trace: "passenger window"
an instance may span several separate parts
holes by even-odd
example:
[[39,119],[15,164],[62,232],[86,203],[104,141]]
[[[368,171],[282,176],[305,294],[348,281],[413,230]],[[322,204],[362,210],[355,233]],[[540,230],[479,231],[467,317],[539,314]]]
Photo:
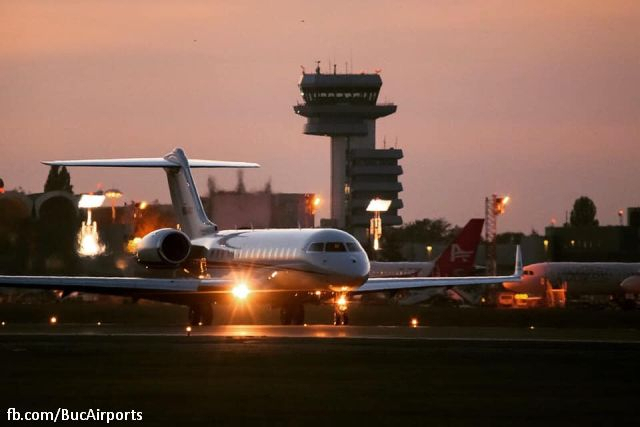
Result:
[[347,242],[346,245],[348,251],[351,252],[357,252],[359,251],[358,247],[355,243],[351,242]]
[[325,247],[325,251],[328,252],[345,252],[346,250],[344,244],[340,242],[328,242]]
[[315,242],[317,243],[311,243],[308,247],[307,251],[310,252],[322,252],[324,249],[324,244],[319,242]]

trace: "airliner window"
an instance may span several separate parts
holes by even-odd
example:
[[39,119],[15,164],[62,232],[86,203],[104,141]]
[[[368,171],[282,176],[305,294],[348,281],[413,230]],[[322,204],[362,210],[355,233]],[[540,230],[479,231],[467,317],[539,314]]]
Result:
[[351,242],[347,242],[346,245],[348,251],[351,252],[359,252],[358,247],[355,243]]
[[308,247],[307,251],[310,252],[322,252],[324,249],[324,243],[317,242],[315,243],[311,243]]
[[346,250],[344,244],[340,242],[328,242],[325,247],[325,251],[328,252],[345,252]]

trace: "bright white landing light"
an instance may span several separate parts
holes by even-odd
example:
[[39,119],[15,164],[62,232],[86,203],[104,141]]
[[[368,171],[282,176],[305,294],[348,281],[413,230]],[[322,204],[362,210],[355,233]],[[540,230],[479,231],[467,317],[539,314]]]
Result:
[[243,283],[240,283],[232,289],[232,293],[237,299],[242,300],[246,299],[250,291],[247,285]]

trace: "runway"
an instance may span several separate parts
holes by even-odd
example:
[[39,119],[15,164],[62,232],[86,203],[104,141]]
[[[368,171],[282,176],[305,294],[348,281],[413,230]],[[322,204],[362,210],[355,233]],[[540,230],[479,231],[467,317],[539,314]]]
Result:
[[0,336],[123,336],[176,337],[180,336],[201,337],[234,338],[343,339],[398,340],[437,341],[495,341],[540,342],[614,343],[640,344],[640,329],[596,329],[536,328],[534,324],[524,328],[508,327],[480,327],[378,326],[344,326],[322,325],[289,326],[271,325],[234,325],[194,326],[189,332],[186,326],[148,326],[117,324],[99,324],[6,324],[0,327]]
[[575,425],[631,424],[637,420],[636,402],[640,387],[633,377],[640,356],[640,343],[637,330],[521,328],[494,328],[335,326],[321,325],[297,326],[237,325],[194,328],[188,337],[184,326],[137,326],[122,324],[6,324],[0,328],[0,365],[8,368],[3,372],[0,398],[5,408],[45,410],[58,408],[128,410],[142,411],[145,425],[358,425],[553,425],[563,420]]

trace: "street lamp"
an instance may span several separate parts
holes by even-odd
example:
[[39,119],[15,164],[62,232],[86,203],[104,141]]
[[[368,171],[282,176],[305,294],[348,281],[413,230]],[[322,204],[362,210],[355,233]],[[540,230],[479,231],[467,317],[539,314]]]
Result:
[[116,213],[115,208],[115,204],[118,198],[119,200],[123,195],[120,190],[114,189],[108,189],[104,194],[110,201],[112,213],[112,222],[115,222]]
[[92,221],[92,216],[91,209],[99,207],[104,203],[105,195],[83,194],[78,203],[78,207],[81,208],[87,209],[87,221],[82,223],[80,231],[78,235],[78,253],[83,256],[95,256],[104,252],[104,245],[100,244],[97,228],[97,223]]
[[428,261],[431,261],[432,252],[433,248],[431,245],[427,245],[426,248],[428,256]]
[[366,209],[366,211],[375,213],[373,217],[370,221],[370,228],[369,233],[373,240],[373,249],[376,251],[380,249],[379,244],[379,240],[382,236],[382,225],[380,212],[387,212],[391,204],[391,200],[385,200],[378,198],[373,198]]
[[497,217],[505,212],[505,209],[510,200],[510,196],[499,196],[493,193],[492,196],[485,199],[485,240],[488,246],[487,251],[487,267],[489,275],[495,275],[497,270],[496,265],[497,245],[496,241],[497,233]]

